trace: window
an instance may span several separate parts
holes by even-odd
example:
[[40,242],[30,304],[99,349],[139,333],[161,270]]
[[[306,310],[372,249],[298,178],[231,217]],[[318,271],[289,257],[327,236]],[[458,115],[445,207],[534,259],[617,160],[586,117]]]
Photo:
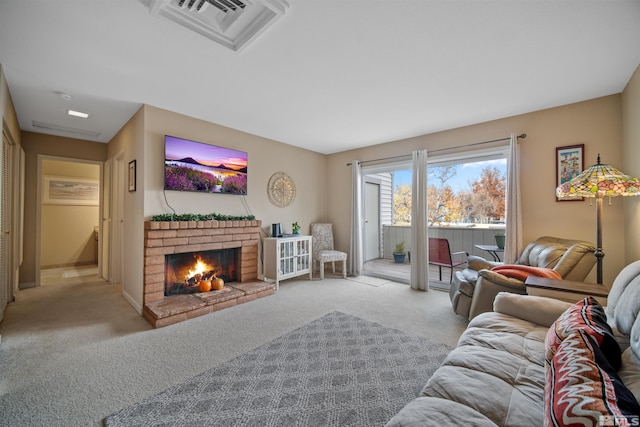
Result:
[[[435,157],[429,160],[428,175],[428,218],[430,226],[497,224],[505,224],[505,206],[507,161],[505,149],[497,150],[493,149],[450,156]],[[393,225],[411,225],[411,170],[396,170],[393,175]]]
[[[495,245],[495,231],[505,229],[505,211],[508,146],[495,149],[478,150],[450,155],[428,156],[428,236],[447,238],[453,252],[461,251],[480,256],[484,255],[479,245]],[[412,193],[412,164],[402,155],[403,160],[392,162],[384,161],[362,167],[363,181],[363,236],[364,260],[363,272],[368,275],[414,284],[422,280],[415,271],[420,271],[426,261],[426,257],[417,257],[411,247],[417,240],[411,223]],[[410,263],[394,264],[392,254],[396,244],[404,242],[405,249],[414,255]]]

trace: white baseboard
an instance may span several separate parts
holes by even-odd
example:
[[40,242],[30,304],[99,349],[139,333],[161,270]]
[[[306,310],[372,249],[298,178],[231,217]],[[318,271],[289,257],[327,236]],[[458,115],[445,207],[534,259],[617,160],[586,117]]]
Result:
[[127,293],[128,292],[123,291],[122,294],[125,299],[134,308],[139,315],[142,315],[143,309],[142,311],[142,306],[139,305],[132,296]]

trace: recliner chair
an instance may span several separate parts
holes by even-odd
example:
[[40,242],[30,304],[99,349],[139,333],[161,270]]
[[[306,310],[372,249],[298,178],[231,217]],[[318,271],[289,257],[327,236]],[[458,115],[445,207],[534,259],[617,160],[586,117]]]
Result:
[[[504,263],[489,261],[481,257],[471,255],[467,258],[469,267],[455,273],[454,280],[449,292],[454,311],[469,320],[483,312],[492,311],[494,299],[498,292],[502,291],[522,294],[526,294],[526,289],[523,281],[505,276],[490,269]],[[591,242],[544,236],[527,245],[515,264],[536,267],[550,268],[556,271],[563,279],[575,281],[583,281],[595,265],[596,259],[593,253],[596,249]]]

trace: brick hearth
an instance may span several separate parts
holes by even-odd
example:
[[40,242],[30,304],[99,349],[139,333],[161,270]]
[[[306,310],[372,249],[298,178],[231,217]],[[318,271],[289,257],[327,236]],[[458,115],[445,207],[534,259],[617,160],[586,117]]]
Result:
[[[257,220],[248,221],[145,221],[144,292],[144,305],[143,316],[156,328],[172,324],[269,295],[275,293],[275,285],[257,280],[258,266],[258,249],[261,221]],[[223,249],[240,248],[238,282],[227,283],[222,291],[169,296],[165,297],[164,293],[165,277],[165,255],[172,254]]]

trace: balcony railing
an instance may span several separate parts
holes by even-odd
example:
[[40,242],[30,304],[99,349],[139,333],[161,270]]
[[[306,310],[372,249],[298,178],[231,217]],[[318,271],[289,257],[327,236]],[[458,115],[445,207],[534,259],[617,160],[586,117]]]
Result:
[[[475,226],[430,226],[428,232],[430,237],[448,238],[452,252],[465,251],[471,254],[485,257],[489,257],[488,253],[475,247],[475,245],[496,245],[495,236],[496,233],[506,231],[504,225],[497,226],[477,225]],[[399,226],[393,225],[391,226],[383,225],[383,258],[393,258],[392,253],[397,242],[405,241],[405,250],[411,251],[411,226]]]

